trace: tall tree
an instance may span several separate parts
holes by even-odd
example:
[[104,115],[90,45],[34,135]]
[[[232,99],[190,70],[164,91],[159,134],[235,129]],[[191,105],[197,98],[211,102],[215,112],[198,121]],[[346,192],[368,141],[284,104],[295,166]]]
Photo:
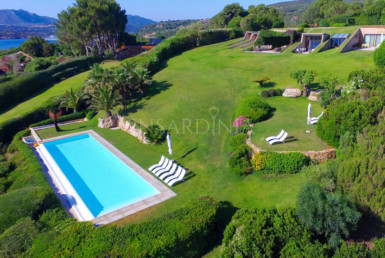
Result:
[[135,80],[138,86],[139,90],[142,95],[144,94],[144,88],[145,86],[149,86],[152,82],[151,76],[149,75],[149,71],[145,68],[141,67],[137,67],[134,71],[135,75]]
[[119,4],[114,0],[96,0],[92,1],[84,0],[77,0],[75,5],[62,12],[58,15],[58,21],[56,25],[58,38],[61,43],[72,48],[77,44],[82,46],[86,54],[89,55],[90,51],[103,57],[107,48],[114,54],[118,41],[118,36],[124,32],[127,21],[125,10],[121,10]]
[[104,85],[100,87],[97,87],[93,93],[91,94],[92,98],[90,101],[91,105],[90,107],[96,110],[102,110],[106,112],[106,116],[108,117],[112,115],[111,110],[115,107],[119,104],[120,104],[120,101],[119,94],[117,90],[112,90],[108,87]]

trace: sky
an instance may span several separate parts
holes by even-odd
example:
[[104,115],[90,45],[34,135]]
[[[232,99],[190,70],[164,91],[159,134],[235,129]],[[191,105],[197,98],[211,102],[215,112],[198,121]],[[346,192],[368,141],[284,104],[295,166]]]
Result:
[[[127,14],[136,15],[156,21],[162,21],[182,19],[195,19],[210,18],[221,11],[225,5],[236,2],[240,3],[246,10],[249,5],[257,5],[263,3],[267,5],[273,3],[285,1],[286,0],[238,0],[240,1],[234,0],[117,0],[123,9],[125,9]],[[77,1],[73,0],[0,0],[0,9],[22,9],[43,16],[57,18],[57,13],[58,13],[72,5]]]

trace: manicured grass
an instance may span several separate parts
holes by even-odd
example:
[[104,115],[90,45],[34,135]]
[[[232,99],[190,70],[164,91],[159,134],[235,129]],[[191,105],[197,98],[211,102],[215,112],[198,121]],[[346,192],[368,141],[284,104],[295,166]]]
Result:
[[[274,55],[242,52],[241,49],[228,49],[228,45],[240,39],[232,41],[195,49],[182,54],[168,61],[167,67],[154,76],[155,85],[147,91],[148,97],[136,103],[132,108],[125,112],[129,119],[134,119],[145,125],[157,123],[170,130],[174,153],[172,157],[189,170],[186,181],[171,188],[177,193],[176,197],[131,217],[121,220],[117,225],[150,218],[182,206],[189,200],[208,195],[238,208],[245,207],[285,207],[295,205],[297,194],[301,186],[306,180],[305,175],[299,174],[287,177],[264,179],[262,175],[256,173],[247,177],[238,177],[232,174],[228,166],[230,129],[235,117],[236,109],[242,99],[249,96],[256,96],[263,90],[251,81],[262,76],[269,76],[273,83],[272,87],[297,87],[296,82],[289,77],[290,72],[300,69],[314,69],[321,75],[331,72],[345,82],[348,74],[355,69],[369,69],[373,67],[372,52],[358,51],[340,54],[333,50],[313,55],[304,55],[288,53]],[[314,144],[316,149],[322,149],[325,145],[315,137],[314,132],[305,139],[303,132],[306,119],[308,101],[304,99],[286,99],[278,97],[265,100],[277,109],[275,115],[268,121],[256,126],[255,131],[266,124],[265,131],[274,131],[267,135],[263,132],[264,137],[278,133],[281,129],[285,129],[299,140],[283,147],[295,149],[306,149]],[[158,162],[161,155],[167,155],[167,144],[155,145],[145,145],[123,131],[96,128],[96,122],[90,122],[80,129],[81,124],[68,126],[68,133],[91,128],[144,168]],[[38,133],[45,137],[56,136],[52,128]],[[313,114],[319,114],[321,110],[318,104],[313,104]],[[253,139],[258,136],[256,131]]]
[[350,26],[346,27],[329,27],[313,28],[308,31],[308,33],[325,33],[330,35],[330,37],[334,35],[335,34],[351,34],[355,32],[359,27],[360,26]]
[[[89,71],[87,71],[65,80],[37,94],[31,98],[17,105],[11,109],[0,114],[0,123],[12,118],[28,113],[40,106],[43,102],[52,97],[63,95],[66,91],[72,89],[70,88],[76,89],[81,88],[85,85],[83,83],[86,79]],[[120,62],[114,61],[108,61],[103,64],[107,67],[114,66]]]
[[[310,101],[306,98],[302,97],[294,99],[293,98],[277,97],[272,98],[266,98],[265,101],[275,110],[273,116],[269,119],[260,123],[255,124],[253,128],[252,140],[253,144],[264,150],[273,151],[307,151],[311,150],[315,151],[329,148],[325,143],[318,138],[316,134],[316,125],[307,125],[307,116],[308,104],[312,103],[312,118],[320,115],[322,111],[322,107],[316,102]],[[276,144],[272,146],[267,143],[265,139],[267,137],[276,135],[283,129],[288,132],[289,135],[286,144]],[[310,129],[310,134],[305,132]]]

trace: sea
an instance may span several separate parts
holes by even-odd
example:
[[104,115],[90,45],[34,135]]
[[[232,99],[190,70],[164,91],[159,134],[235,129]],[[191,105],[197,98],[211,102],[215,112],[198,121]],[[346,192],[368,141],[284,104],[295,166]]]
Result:
[[[13,48],[21,46],[22,43],[28,40],[28,38],[26,39],[0,39],[0,50]],[[45,38],[45,40],[51,43],[57,41],[57,39],[52,37],[48,37],[50,38]]]

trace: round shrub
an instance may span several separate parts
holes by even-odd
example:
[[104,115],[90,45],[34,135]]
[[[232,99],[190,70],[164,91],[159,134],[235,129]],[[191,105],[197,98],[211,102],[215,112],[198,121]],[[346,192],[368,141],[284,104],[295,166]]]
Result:
[[165,133],[165,131],[161,129],[159,125],[153,124],[155,125],[151,125],[144,129],[144,133],[146,138],[152,143],[156,144],[160,142],[164,139]]
[[256,97],[251,97],[244,99],[240,104],[237,110],[236,115],[238,117],[243,115],[248,118],[249,118],[252,123],[254,123],[262,121],[267,118],[270,111],[270,106]]
[[242,175],[249,174],[252,172],[252,168],[250,160],[251,160],[251,149],[248,145],[244,144],[239,146],[238,146],[232,154],[229,161],[229,165],[233,173],[237,175]]
[[277,96],[276,95],[276,90],[272,89],[269,89],[268,92],[270,96],[271,97]]
[[86,113],[86,117],[89,121],[90,120],[97,114],[97,111],[93,109],[89,109],[91,110],[87,110]]
[[264,98],[270,97],[270,95],[268,91],[269,90],[266,90],[262,91],[260,95]]
[[279,88],[275,90],[276,92],[276,96],[282,96],[282,95],[284,92],[284,90],[280,88]]
[[373,56],[374,60],[374,62],[376,65],[376,66],[381,68],[385,67],[385,43],[383,42],[375,51]]
[[245,144],[246,143],[247,135],[244,133],[240,133],[231,137],[229,143],[231,150],[235,150],[236,149],[241,145]]

